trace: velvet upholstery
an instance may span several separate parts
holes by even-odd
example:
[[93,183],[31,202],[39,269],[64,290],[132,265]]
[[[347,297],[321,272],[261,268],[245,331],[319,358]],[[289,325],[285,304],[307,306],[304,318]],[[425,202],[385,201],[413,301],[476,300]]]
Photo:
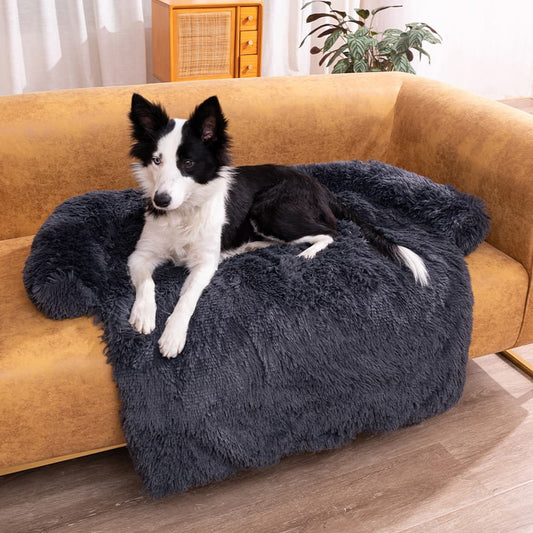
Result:
[[[393,130],[386,158],[390,163],[430,177],[440,183],[452,183],[460,190],[479,196],[485,201],[492,219],[492,229],[486,241],[517,261],[526,269],[531,284],[533,257],[533,117],[503,104],[478,97],[470,93],[429,80],[411,78],[403,84],[398,96]],[[533,342],[533,291],[529,291],[527,307],[520,333],[513,344],[521,345]],[[487,291],[495,290],[487,285]],[[511,300],[513,291],[510,287]]]
[[[74,90],[0,97],[0,188],[2,199],[0,214],[0,408],[0,472],[14,471],[30,463],[51,461],[74,454],[81,454],[123,443],[118,417],[119,402],[97,329],[86,317],[54,323],[38,313],[29,301],[23,289],[21,272],[34,234],[54,208],[65,199],[94,189],[124,189],[135,185],[128,167],[129,129],[127,115],[133,90],[165,104],[171,116],[186,116],[201,99],[217,93],[229,119],[236,164],[280,163],[289,164],[372,158],[397,165],[479,196],[487,203],[493,226],[486,242],[467,258],[474,292],[474,324],[470,356],[478,356],[533,341],[533,295],[531,290],[533,207],[533,117],[507,107],[433,81],[397,73],[373,74],[220,80]],[[73,377],[65,379],[66,368]]]

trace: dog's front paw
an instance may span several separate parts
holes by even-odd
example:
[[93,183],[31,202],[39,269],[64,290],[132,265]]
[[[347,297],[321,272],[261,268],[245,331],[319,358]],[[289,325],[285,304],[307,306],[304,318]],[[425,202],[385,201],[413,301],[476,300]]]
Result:
[[317,252],[316,249],[311,249],[313,248],[312,246],[310,247],[298,254],[298,257],[302,257],[309,260],[314,258],[315,257]]
[[170,317],[162,334],[159,340],[159,348],[162,356],[168,358],[174,358],[182,352],[186,341],[187,331],[187,327],[180,324],[175,321]]
[[132,308],[129,320],[130,325],[138,332],[144,334],[149,334],[155,329],[156,315],[156,306],[155,301],[139,299],[136,299]]

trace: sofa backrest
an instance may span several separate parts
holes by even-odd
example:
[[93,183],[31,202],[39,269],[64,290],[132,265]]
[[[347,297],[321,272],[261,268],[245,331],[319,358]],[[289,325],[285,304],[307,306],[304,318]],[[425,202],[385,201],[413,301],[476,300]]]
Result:
[[137,186],[129,170],[130,127],[127,117],[133,90],[163,104],[171,117],[188,117],[194,106],[213,94],[217,94],[229,122],[235,164],[258,164],[265,163],[292,164],[351,159],[384,159],[392,129],[395,101],[406,75],[392,74],[383,76],[367,75],[348,75],[218,80],[72,90],[0,97],[0,187],[2,202],[0,213],[0,238],[5,239],[34,234],[54,208],[65,199],[91,190],[120,189]]

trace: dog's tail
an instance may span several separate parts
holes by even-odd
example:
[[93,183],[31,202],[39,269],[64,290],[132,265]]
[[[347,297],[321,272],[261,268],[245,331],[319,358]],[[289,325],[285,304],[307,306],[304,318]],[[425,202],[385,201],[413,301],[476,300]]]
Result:
[[330,206],[335,216],[339,219],[350,220],[359,226],[363,237],[378,251],[385,256],[400,265],[404,265],[410,269],[414,277],[416,282],[423,286],[429,286],[429,275],[424,260],[417,254],[408,248],[394,243],[390,238],[386,237],[381,229],[377,228],[370,224],[362,221],[354,211],[346,206],[338,199],[334,198]]

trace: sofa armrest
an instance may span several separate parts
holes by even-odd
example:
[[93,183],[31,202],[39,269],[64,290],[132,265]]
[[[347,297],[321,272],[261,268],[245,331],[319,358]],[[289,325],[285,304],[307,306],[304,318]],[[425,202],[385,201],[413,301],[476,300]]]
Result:
[[476,195],[485,201],[491,220],[491,231],[486,241],[523,265],[529,275],[529,292],[525,306],[521,331],[514,345],[523,345],[533,341],[533,116],[501,104],[441,83],[421,78],[413,77],[403,82],[397,102],[393,127],[387,158],[387,162],[429,177],[440,183],[448,183],[463,191]]
[[463,191],[476,195],[484,200],[492,220],[488,242],[521,263],[531,275],[533,258],[533,117],[497,102],[433,81],[414,77],[404,82],[397,101],[394,124],[387,158],[388,162],[429,177],[440,183],[448,183]]

